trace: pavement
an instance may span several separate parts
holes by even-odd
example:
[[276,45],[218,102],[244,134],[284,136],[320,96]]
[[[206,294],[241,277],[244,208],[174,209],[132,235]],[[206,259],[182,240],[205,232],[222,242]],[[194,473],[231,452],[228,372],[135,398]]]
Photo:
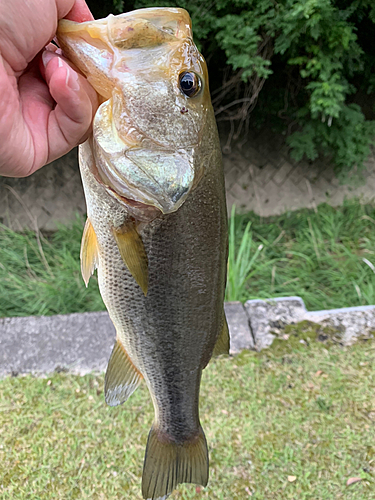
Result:
[[[17,317],[0,319],[0,376],[15,375],[33,373],[42,375],[56,371],[68,371],[74,373],[83,374],[94,371],[101,372],[105,370],[115,339],[115,330],[107,312],[95,312],[93,313],[77,313],[68,315]],[[375,330],[375,306],[367,306],[319,311],[307,311],[302,299],[298,296],[264,300],[250,300],[243,304],[239,302],[229,302],[224,305],[229,328],[231,345],[230,354],[235,355],[245,349],[260,350],[270,347],[275,338],[288,340],[285,330],[286,326],[306,321],[320,325],[323,331],[328,327],[337,334],[337,341],[344,345],[350,345],[360,338],[371,338]]]

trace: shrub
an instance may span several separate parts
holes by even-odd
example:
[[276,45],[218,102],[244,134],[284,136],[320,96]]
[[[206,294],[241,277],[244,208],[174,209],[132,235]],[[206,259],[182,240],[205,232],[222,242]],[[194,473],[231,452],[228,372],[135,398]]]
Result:
[[179,6],[187,9],[192,16],[195,39],[208,60],[211,77],[211,88],[218,121],[229,121],[236,126],[234,138],[251,126],[256,128],[266,124],[274,130],[285,134],[293,158],[299,160],[305,157],[313,161],[319,155],[330,155],[339,174],[344,178],[353,167],[361,168],[375,137],[375,108],[362,103],[373,102],[375,87],[375,51],[373,41],[375,18],[375,6],[373,0],[215,0],[204,2],[200,0],[132,0],[125,2],[121,0],[89,1],[95,15],[100,16],[113,12],[153,6]]

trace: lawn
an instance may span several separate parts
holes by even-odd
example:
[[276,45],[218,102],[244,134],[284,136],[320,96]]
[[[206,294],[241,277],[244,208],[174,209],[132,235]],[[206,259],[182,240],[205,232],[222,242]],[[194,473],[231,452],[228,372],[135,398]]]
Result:
[[[208,439],[210,456],[210,480],[207,488],[197,488],[191,485],[180,486],[173,496],[175,500],[203,499],[237,500],[249,498],[260,500],[330,500],[334,499],[375,500],[375,341],[362,341],[347,349],[337,345],[327,346],[317,342],[302,344],[296,343],[290,351],[272,348],[261,353],[245,352],[235,357],[215,359],[204,372],[201,395],[201,420]],[[103,376],[93,374],[82,377],[64,373],[55,373],[45,378],[24,377],[8,378],[0,380],[0,497],[5,500],[89,499],[94,500],[140,499],[140,484],[144,451],[153,413],[147,390],[143,384],[124,406],[114,408],[106,407],[103,395]],[[360,478],[358,482],[346,485],[351,478]]]
[[[354,200],[337,209],[321,204],[316,211],[306,209],[266,219],[253,214],[236,216],[231,219],[230,234],[230,254],[228,274],[227,300],[242,300],[297,295],[303,298],[308,309],[313,310],[375,304],[375,206],[363,205]],[[0,225],[0,317],[9,316],[43,315],[102,310],[104,305],[99,294],[96,276],[92,276],[88,289],[84,286],[79,267],[79,251],[84,220],[77,219],[70,227],[61,226],[54,234],[16,233]]]

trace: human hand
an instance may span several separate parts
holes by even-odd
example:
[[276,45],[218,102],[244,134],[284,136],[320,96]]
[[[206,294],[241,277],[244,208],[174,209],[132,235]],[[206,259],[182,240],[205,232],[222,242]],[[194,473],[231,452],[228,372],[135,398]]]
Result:
[[46,164],[61,156],[86,139],[90,130],[93,116],[97,108],[97,94],[83,76],[75,71],[61,56],[57,47],[49,43],[55,36],[58,20],[64,17],[74,21],[81,22],[93,19],[92,15],[84,0],[11,0],[0,0],[0,176],[23,177],[29,175]]

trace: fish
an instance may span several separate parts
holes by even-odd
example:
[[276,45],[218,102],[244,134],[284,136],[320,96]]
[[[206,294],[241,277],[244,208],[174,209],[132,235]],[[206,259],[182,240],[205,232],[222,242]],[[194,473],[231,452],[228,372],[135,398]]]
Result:
[[105,377],[105,400],[111,407],[124,403],[144,380],[153,402],[155,417],[147,441],[142,478],[143,499],[165,500],[181,482],[207,486],[209,467],[207,442],[199,420],[199,395],[202,372],[212,356],[229,352],[229,335],[224,310],[227,257],[227,216],[221,150],[210,94],[206,62],[193,42],[191,20],[187,11],[179,8],[148,8],[83,23],[61,20],[58,27],[57,39],[65,57],[86,77],[98,94],[101,103],[93,121],[92,134],[79,148],[79,163],[87,207],[87,219],[81,244],[81,270],[86,286],[93,272],[97,269],[100,292],[116,331],[116,342],[110,357]]

